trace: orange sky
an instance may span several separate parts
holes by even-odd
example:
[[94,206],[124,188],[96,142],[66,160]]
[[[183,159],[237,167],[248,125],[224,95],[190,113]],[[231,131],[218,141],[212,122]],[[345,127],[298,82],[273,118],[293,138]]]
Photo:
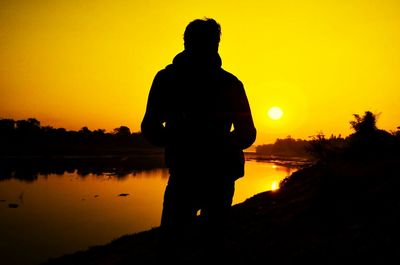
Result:
[[[331,0],[268,1],[204,0],[200,1],[168,0],[127,1],[119,0],[62,0],[56,1],[2,0],[0,4],[0,118],[21,119],[35,117],[45,125],[77,130],[84,126],[94,129],[103,128],[109,131],[124,124],[134,131],[139,131],[150,85],[156,72],[171,62],[172,58],[183,49],[182,34],[187,23],[196,18],[213,17],[222,25],[220,51],[225,69],[235,74],[245,85],[258,133],[256,144],[273,142],[277,137],[307,138],[318,133],[347,135],[351,132],[349,124],[353,113],[361,114],[368,110],[379,114],[378,127],[394,131],[400,124],[400,85],[400,2],[395,0]],[[275,122],[267,117],[268,108],[275,105],[283,108],[284,116]]]

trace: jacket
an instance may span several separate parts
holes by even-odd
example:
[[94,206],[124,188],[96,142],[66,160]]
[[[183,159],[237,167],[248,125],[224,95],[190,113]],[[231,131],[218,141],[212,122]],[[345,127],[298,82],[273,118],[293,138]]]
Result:
[[150,89],[146,110],[141,126],[142,134],[148,141],[157,146],[165,147],[165,161],[171,172],[178,172],[182,170],[194,170],[207,171],[211,170],[228,175],[234,179],[244,176],[244,159],[243,150],[252,145],[256,137],[256,130],[254,125],[248,100],[242,82],[232,74],[221,68],[222,63],[218,53],[211,55],[196,55],[184,51],[175,57],[172,63],[157,73]]

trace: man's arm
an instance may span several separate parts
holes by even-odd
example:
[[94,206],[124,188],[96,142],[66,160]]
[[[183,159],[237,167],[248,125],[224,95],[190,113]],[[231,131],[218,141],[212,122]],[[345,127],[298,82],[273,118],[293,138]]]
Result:
[[234,130],[232,131],[230,136],[231,140],[231,144],[236,147],[243,150],[251,146],[254,142],[256,138],[256,128],[255,128],[247,96],[244,89],[243,85],[239,80],[239,84],[235,92],[235,94],[233,98],[234,102],[233,103],[234,108],[233,121]]
[[149,93],[146,110],[144,117],[141,124],[141,131],[144,137],[151,143],[156,146],[165,146],[165,127],[162,125],[165,121],[165,108],[163,100],[163,82],[162,73],[158,72],[154,79]]

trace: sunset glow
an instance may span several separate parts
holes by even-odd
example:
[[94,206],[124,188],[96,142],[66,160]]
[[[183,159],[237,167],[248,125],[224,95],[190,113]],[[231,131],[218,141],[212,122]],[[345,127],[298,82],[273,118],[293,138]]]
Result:
[[276,107],[271,107],[268,112],[268,116],[273,120],[278,120],[282,118],[283,114],[283,112],[281,108],[274,106]]
[[[100,128],[110,131],[122,125],[128,126],[133,132],[139,131],[151,82],[157,72],[171,62],[174,56],[183,50],[183,32],[187,24],[195,18],[214,17],[222,26],[220,53],[224,69],[236,75],[244,84],[257,128],[257,144],[273,142],[278,137],[292,136],[305,139],[320,132],[345,136],[352,132],[349,123],[355,113],[363,114],[366,110],[381,113],[377,126],[386,130],[395,130],[400,124],[398,103],[400,99],[400,48],[400,2],[395,0],[335,1],[301,0],[289,1],[231,1],[225,0],[185,1],[181,0],[161,1],[105,1],[52,1],[5,0],[0,2],[0,118],[24,119],[34,117],[46,125],[76,130],[86,126],[93,130]],[[284,117],[277,122],[265,117],[271,103],[284,110]]]

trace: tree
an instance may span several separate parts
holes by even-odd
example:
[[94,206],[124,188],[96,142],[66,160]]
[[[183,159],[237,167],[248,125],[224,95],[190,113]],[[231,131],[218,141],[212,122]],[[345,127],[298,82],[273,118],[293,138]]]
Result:
[[12,119],[0,119],[0,134],[6,135],[10,134],[14,131],[15,127],[15,121]]
[[355,130],[356,133],[360,133],[363,134],[368,133],[366,134],[371,133],[377,130],[376,123],[376,115],[369,111],[366,111],[363,117],[357,114],[352,114],[355,118],[355,120],[350,122],[351,127]]
[[91,130],[86,126],[82,127],[79,131],[79,133],[86,135],[90,135],[91,134]]
[[26,120],[20,120],[16,121],[16,129],[23,133],[29,133],[27,134],[38,132],[36,131],[40,131],[41,127],[40,126],[40,121],[34,118],[30,118]]
[[119,127],[114,129],[113,134],[114,134],[119,137],[127,137],[131,135],[131,133],[130,129],[126,126],[121,126]]

